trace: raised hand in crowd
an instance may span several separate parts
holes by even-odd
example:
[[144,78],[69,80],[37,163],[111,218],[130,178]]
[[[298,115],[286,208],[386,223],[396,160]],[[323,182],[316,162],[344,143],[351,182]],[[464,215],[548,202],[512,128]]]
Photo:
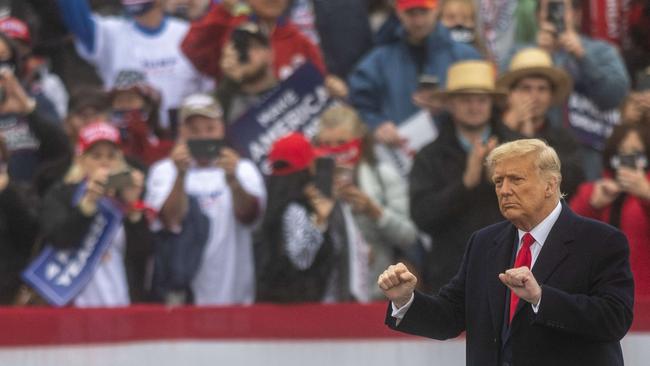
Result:
[[4,100],[0,105],[0,114],[11,114],[26,115],[32,112],[36,107],[36,101],[28,95],[17,79],[12,70],[5,68],[0,70],[0,85],[4,93]]
[[240,157],[238,153],[234,150],[230,148],[223,148],[218,159],[216,161],[216,165],[224,170],[227,178],[234,178],[236,173],[236,169],[240,161]]
[[331,96],[335,98],[344,99],[348,97],[349,91],[348,87],[344,80],[333,74],[328,74],[324,81],[324,85]]
[[189,168],[192,162],[192,158],[188,147],[186,143],[180,142],[175,146],[170,155],[170,157],[174,163],[179,173],[185,173]]
[[316,218],[316,224],[319,226],[326,226],[328,221],[329,216],[333,209],[335,204],[333,200],[325,196],[312,184],[307,184],[309,185],[305,186],[304,193],[308,200],[309,204],[313,210],[315,214]]
[[415,275],[413,275],[403,263],[397,263],[399,264],[389,266],[379,277],[377,283],[385,295],[397,308],[401,308],[408,303],[415,290],[417,283],[417,279]]
[[391,147],[399,147],[404,143],[404,139],[399,135],[399,131],[396,126],[394,122],[390,121],[386,121],[377,127],[374,134],[375,140],[380,143],[384,144]]
[[616,180],[622,191],[634,196],[647,200],[650,200],[650,183],[646,177],[646,174],[644,170],[639,168],[635,169],[626,167],[620,167],[616,172]]
[[131,184],[119,190],[117,193],[121,201],[129,206],[128,218],[132,222],[138,222],[142,216],[142,211],[134,208],[133,206],[137,201],[141,200],[145,182],[145,177],[144,173],[136,169],[130,171],[131,179]]
[[503,119],[504,124],[510,129],[528,137],[532,137],[535,133],[534,124],[535,112],[534,114],[533,101],[529,98],[524,96],[520,97],[515,93],[511,93],[510,97],[511,99],[507,110],[504,114]]
[[621,192],[619,184],[614,180],[610,178],[603,178],[595,182],[593,191],[589,201],[590,205],[595,208],[598,209],[608,206],[618,197]]
[[557,26],[548,21],[549,6],[550,0],[541,0],[540,9],[540,22],[537,37],[537,45],[551,54],[559,49],[562,49],[579,59],[585,56],[585,50],[580,39],[580,37],[576,29],[573,6],[570,0],[563,0],[564,4],[564,29],[557,29]]
[[639,123],[645,118],[650,118],[650,91],[645,91],[641,92],[632,92],[625,102],[622,108],[622,120],[627,123]]
[[107,183],[110,172],[108,168],[101,167],[96,169],[92,174],[88,176],[86,190],[80,201],[79,206],[81,210],[85,215],[90,216],[94,215],[97,210],[97,204],[101,197],[107,194],[106,183]]
[[228,78],[236,82],[241,82],[244,74],[244,69],[242,65],[239,60],[239,54],[232,42],[227,42],[223,49],[223,54],[221,58],[221,69],[224,75]]
[[346,202],[351,205],[352,209],[355,213],[360,213],[376,221],[382,217],[382,208],[370,198],[367,194],[362,191],[354,184],[348,184],[339,188],[338,191],[341,198]]
[[463,178],[463,183],[466,188],[470,189],[474,188],[480,184],[484,171],[484,161],[488,154],[497,146],[498,142],[495,137],[491,137],[486,143],[482,143],[479,139],[473,142],[473,147],[470,154],[467,157],[467,163]]

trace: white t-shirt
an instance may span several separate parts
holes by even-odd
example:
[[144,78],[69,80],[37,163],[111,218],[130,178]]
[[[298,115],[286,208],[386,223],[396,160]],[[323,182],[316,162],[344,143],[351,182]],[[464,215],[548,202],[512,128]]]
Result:
[[189,29],[188,23],[172,17],[166,18],[162,29],[154,34],[147,34],[140,30],[132,20],[119,17],[105,17],[94,15],[95,27],[94,51],[90,54],[80,41],[75,42],[78,53],[85,59],[95,66],[106,87],[111,87],[120,71],[125,70],[141,71],[146,75],[148,82],[162,94],[161,115],[161,124],[164,128],[169,126],[168,109],[178,109],[183,99],[187,96],[197,92],[210,91],[214,86],[211,80],[199,73],[181,51],[180,46]]
[[91,279],[84,289],[74,298],[74,305],[77,307],[109,307],[128,306],[130,303],[128,284],[124,262],[126,246],[126,236],[123,224],[118,230],[112,242],[102,257],[96,270]]
[[[199,268],[192,284],[196,305],[250,304],[254,301],[255,289],[255,279],[252,243],[252,226],[241,224],[235,217],[231,192],[226,182],[224,170],[215,167],[205,168],[193,167],[186,173],[185,190],[187,194],[197,198],[200,206],[210,221],[210,232]],[[170,159],[160,161],[152,166],[147,183],[146,203],[157,210],[161,208],[172,190],[177,174],[176,167]],[[266,195],[263,177],[251,161],[242,159],[237,168],[236,177],[246,192],[258,198],[261,209],[265,203]],[[157,222],[153,224],[153,231],[161,230],[161,224]]]

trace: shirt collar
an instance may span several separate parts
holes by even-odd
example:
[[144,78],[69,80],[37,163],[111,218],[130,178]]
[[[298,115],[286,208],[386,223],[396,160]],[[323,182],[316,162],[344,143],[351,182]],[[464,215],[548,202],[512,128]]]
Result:
[[[552,228],[559,217],[561,213],[562,207],[561,202],[558,202],[557,206],[553,210],[547,217],[530,231],[531,236],[532,235],[536,242],[543,246]],[[519,243],[521,243],[522,238],[526,232],[522,230],[518,229]]]
[[[457,130],[456,131],[456,135],[461,146],[465,152],[470,153],[473,148],[473,145],[471,141],[470,141],[466,138]],[[481,143],[486,144],[490,137],[492,133],[492,131],[491,126],[488,125],[483,132],[481,136]]]

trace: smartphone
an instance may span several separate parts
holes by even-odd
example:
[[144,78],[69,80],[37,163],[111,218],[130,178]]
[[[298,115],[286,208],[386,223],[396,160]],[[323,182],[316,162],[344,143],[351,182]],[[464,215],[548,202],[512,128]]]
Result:
[[232,43],[238,54],[239,63],[244,64],[248,63],[249,59],[249,54],[248,54],[250,42],[248,33],[244,30],[237,29],[232,32],[231,39]]
[[335,159],[326,157],[323,157],[316,159],[315,168],[314,184],[319,191],[326,197],[331,198],[333,194],[333,188],[335,165]]
[[222,148],[225,147],[225,141],[217,139],[193,139],[187,141],[188,147],[193,158],[197,160],[212,160],[218,157],[221,152]]
[[556,30],[556,34],[561,34],[566,30],[565,21],[565,5],[564,1],[560,0],[557,0],[548,2],[547,15],[547,20],[554,25]]
[[106,185],[106,189],[112,189],[119,190],[133,185],[133,182],[130,170],[126,170],[121,172],[109,175]]

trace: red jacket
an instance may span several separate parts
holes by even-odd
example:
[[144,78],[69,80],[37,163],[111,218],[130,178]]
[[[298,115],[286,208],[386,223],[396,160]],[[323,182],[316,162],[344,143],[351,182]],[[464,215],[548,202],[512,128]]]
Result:
[[[221,79],[220,61],[222,49],[230,37],[231,32],[240,24],[248,20],[248,16],[233,16],[221,5],[215,4],[205,16],[199,20],[192,23],[191,27],[182,44],[181,49],[198,70],[217,79]],[[288,21],[280,21],[270,35],[271,46],[274,52],[274,72],[281,79],[287,78],[296,67],[309,60],[325,75],[325,68],[320,49],[300,32],[297,27]]]
[[[646,201],[634,196],[628,195],[625,200],[622,207],[620,228],[626,235],[628,239],[630,247],[630,261],[635,281],[635,295],[637,299],[642,297],[650,298],[650,201]],[[591,182],[582,184],[570,202],[570,206],[577,214],[605,222],[609,224],[610,216],[611,206],[607,206],[599,210],[591,206],[589,201],[594,188],[594,183]],[[650,173],[646,176],[650,179]]]

